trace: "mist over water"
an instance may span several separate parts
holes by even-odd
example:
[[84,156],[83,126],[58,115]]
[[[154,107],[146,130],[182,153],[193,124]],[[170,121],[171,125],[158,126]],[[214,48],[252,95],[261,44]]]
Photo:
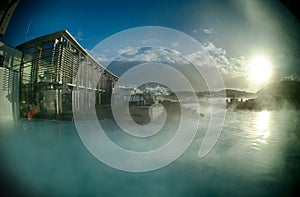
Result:
[[[247,111],[227,112],[225,123],[220,138],[210,153],[204,158],[198,158],[198,152],[208,124],[209,116],[201,117],[198,131],[194,140],[185,153],[171,164],[161,169],[143,173],[132,173],[120,171],[107,166],[96,159],[83,145],[77,133],[73,122],[42,120],[22,120],[1,124],[1,172],[7,177],[6,184],[10,190],[15,190],[27,195],[59,196],[63,195],[124,196],[249,196],[285,196],[295,194],[300,176],[300,112],[285,110],[278,112],[274,111],[270,112],[266,111],[257,112]],[[160,132],[151,138],[141,139],[133,138],[121,132],[112,120],[102,120],[102,125],[108,129],[107,134],[115,143],[130,150],[144,151],[161,146],[173,136],[177,120],[173,119],[174,123],[167,126]]]

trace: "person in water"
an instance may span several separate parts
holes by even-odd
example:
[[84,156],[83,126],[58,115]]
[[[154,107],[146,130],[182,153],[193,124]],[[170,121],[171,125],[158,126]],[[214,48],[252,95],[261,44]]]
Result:
[[30,120],[35,116],[36,116],[39,111],[39,109],[38,105],[35,105],[28,113],[27,115],[28,119],[29,120]]

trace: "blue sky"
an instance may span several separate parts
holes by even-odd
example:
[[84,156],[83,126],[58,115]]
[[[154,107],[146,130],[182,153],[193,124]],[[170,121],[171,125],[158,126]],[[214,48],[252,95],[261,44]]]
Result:
[[[257,54],[263,54],[271,61],[277,78],[293,76],[299,76],[300,70],[299,52],[300,48],[300,33],[299,22],[277,1],[263,1],[255,0],[251,1],[241,0],[204,0],[200,1],[190,0],[152,0],[112,1],[78,1],[55,0],[49,1],[27,0],[21,0],[12,18],[6,33],[0,40],[6,43],[15,46],[31,39],[63,29],[67,29],[87,51],[93,49],[99,42],[112,35],[126,29],[143,26],[160,26],[172,28],[183,32],[191,36],[203,44],[209,53],[220,65],[221,69],[235,72],[224,74],[224,78],[228,81],[228,87],[238,88],[249,87],[244,78],[246,74],[244,72],[252,57]],[[236,79],[242,80],[244,85],[236,86]],[[234,71],[242,67],[239,73]]]
[[[91,49],[100,41],[113,34],[126,29],[139,26],[155,25],[160,26],[166,26],[177,29],[182,27],[182,18],[184,14],[189,14],[184,10],[189,1],[167,1],[163,0],[133,1],[81,1],[57,0],[49,1],[27,0],[21,0],[14,14],[7,32],[6,40],[14,46],[23,42],[29,25],[28,38],[29,39],[55,31],[63,29],[67,29],[85,48]],[[172,13],[173,10],[176,14]]]

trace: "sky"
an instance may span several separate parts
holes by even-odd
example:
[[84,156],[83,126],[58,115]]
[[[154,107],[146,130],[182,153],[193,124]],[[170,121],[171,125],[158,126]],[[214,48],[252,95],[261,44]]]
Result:
[[[257,0],[248,1],[244,0],[165,0],[97,1],[82,1],[76,0],[72,1],[62,0],[43,1],[33,0],[21,0],[16,9],[5,34],[0,40],[12,46],[16,46],[31,39],[60,30],[67,29],[86,50],[92,50],[98,43],[112,35],[130,28],[146,26],[158,26],[171,28],[182,32],[190,36],[203,45],[210,57],[214,59],[223,77],[226,87],[251,91],[256,91],[266,83],[255,83],[249,81],[249,66],[255,56],[262,56],[268,60],[272,67],[272,77],[268,82],[284,79],[298,80],[300,75],[300,29],[298,20],[278,1],[274,0],[261,1]],[[197,53],[190,54],[190,58],[197,60]]]

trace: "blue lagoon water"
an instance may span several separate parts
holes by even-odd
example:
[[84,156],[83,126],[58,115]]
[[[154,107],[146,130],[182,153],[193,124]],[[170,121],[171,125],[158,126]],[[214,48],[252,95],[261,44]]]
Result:
[[[192,144],[182,156],[174,162],[167,166],[157,170],[143,173],[130,173],[111,168],[97,160],[85,147],[81,141],[73,122],[42,120],[20,120],[0,124],[1,168],[1,182],[9,193],[25,195],[60,196],[66,195],[79,196],[290,196],[297,195],[297,188],[300,184],[300,113],[295,111],[265,112],[252,112],[242,111],[232,112],[228,111],[222,133],[217,143],[206,157],[198,158],[198,152],[205,132],[200,128]],[[110,138],[117,140],[117,132],[110,120],[103,120],[102,123],[111,129]],[[203,122],[208,121],[210,117],[203,117]]]

